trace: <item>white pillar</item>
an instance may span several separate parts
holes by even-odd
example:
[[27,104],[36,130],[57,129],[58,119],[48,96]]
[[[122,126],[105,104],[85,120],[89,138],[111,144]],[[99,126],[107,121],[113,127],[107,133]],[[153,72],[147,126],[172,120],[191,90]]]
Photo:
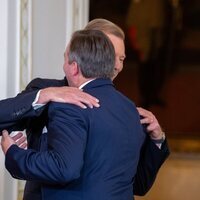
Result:
[[[0,67],[1,71],[0,76],[0,84],[1,88],[0,99],[4,99],[10,95],[11,96],[15,95],[19,87],[18,80],[19,79],[17,71],[19,66],[17,60],[17,53],[16,55],[18,36],[18,32],[16,28],[18,25],[18,2],[16,1],[0,0],[0,57]],[[17,198],[17,181],[12,178],[6,171],[4,165],[4,156],[1,150],[0,151],[0,199],[5,200],[3,199],[16,200]]]
[[33,0],[32,3],[32,63],[32,77],[34,78],[38,77],[47,78],[63,78],[64,76],[63,69],[62,69],[64,58],[65,44],[66,42],[65,37],[66,33],[65,12],[66,12],[65,7],[66,0],[58,0],[60,1],[52,0]]
[[66,35],[66,39],[67,43],[70,39],[72,33],[76,30],[82,29],[88,23],[89,17],[89,0],[66,0]]
[[[8,27],[7,24],[8,18],[7,20],[8,10],[8,4],[7,0],[0,0],[0,37],[0,71],[1,69],[0,78],[0,87],[1,85],[0,99],[2,99],[6,97],[7,85],[6,83],[7,79],[6,80],[7,72],[7,31]],[[0,193],[1,195],[1,191],[0,189]]]
[[[7,86],[6,82],[7,70],[7,28],[8,3],[6,0],[0,0],[0,42],[0,67],[1,71],[0,76],[0,87],[1,85],[0,99],[6,98]],[[4,161],[4,156],[2,151],[0,150],[0,192],[0,199],[5,199],[4,196],[5,192],[4,191],[4,176],[5,172]],[[0,138],[1,140],[1,136]]]
[[66,46],[73,32],[78,29],[81,29],[87,24],[89,16],[89,0],[61,0],[57,1],[53,0],[33,0],[32,3],[32,48],[32,77],[55,78],[64,78],[64,73],[62,68],[64,60],[64,57],[63,57]]
[[7,80],[7,97],[12,97],[16,95],[19,92],[20,88],[20,38],[20,0],[15,1],[9,0],[8,1],[7,22],[8,29],[7,30]]

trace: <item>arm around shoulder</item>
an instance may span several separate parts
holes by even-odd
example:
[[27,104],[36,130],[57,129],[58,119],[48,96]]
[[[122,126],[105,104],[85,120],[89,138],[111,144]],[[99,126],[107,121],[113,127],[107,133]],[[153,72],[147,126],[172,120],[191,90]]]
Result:
[[42,109],[35,110],[32,105],[40,88],[41,87],[37,86],[37,81],[33,80],[27,87],[27,88],[16,96],[14,97],[5,99],[0,101],[0,111],[1,109],[0,116],[0,133],[3,129],[7,129],[10,132],[14,130],[21,130],[23,129],[25,124],[23,120],[25,120],[30,117],[39,116],[42,111]]

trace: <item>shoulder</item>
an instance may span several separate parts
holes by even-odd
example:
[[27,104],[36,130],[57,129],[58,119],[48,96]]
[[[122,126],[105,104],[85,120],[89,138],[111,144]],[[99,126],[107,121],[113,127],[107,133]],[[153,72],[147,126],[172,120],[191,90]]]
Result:
[[27,85],[26,90],[33,89],[42,89],[48,87],[57,87],[67,85],[67,83],[66,79],[56,80],[58,79],[48,79],[40,78],[36,78],[34,79]]
[[136,107],[135,102],[126,96],[122,93],[120,91],[116,90],[119,96],[122,100],[123,101],[130,105],[131,106],[135,109],[136,109]]
[[66,123],[69,122],[70,124],[74,122],[75,122],[78,124],[88,124],[89,116],[88,111],[89,107],[88,109],[83,109],[76,105],[71,104],[67,103],[51,102],[50,101],[48,108],[48,115],[49,121],[66,122]]
[[54,114],[57,113],[67,115],[83,115],[85,109],[83,109],[76,105],[68,103],[52,102],[50,102],[48,108],[49,116],[52,116],[53,112]]

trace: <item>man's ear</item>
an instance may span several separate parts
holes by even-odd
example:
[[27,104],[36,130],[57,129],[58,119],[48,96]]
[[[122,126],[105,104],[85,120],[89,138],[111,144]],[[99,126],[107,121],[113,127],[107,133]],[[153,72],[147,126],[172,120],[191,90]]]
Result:
[[72,62],[70,69],[71,68],[72,75],[75,76],[75,75],[79,74],[79,70],[80,70],[78,66],[77,62],[73,61],[75,62]]

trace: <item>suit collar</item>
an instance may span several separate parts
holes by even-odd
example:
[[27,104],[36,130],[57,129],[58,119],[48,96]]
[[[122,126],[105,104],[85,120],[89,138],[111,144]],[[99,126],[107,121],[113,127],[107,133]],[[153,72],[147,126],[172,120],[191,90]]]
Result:
[[[114,85],[111,79],[102,78],[98,78],[93,80],[92,81],[83,87],[82,89],[86,89],[94,87],[98,87],[104,85],[112,85],[112,86]],[[62,84],[68,86],[68,83],[66,78],[65,76],[63,80],[62,80],[64,84]]]
[[81,89],[85,86],[90,82],[94,80],[95,79],[92,79],[87,81],[84,83],[80,85],[82,86],[79,86],[79,89]]
[[102,78],[99,78],[95,79],[90,82],[82,88],[83,90],[91,88],[98,87],[105,85],[109,85],[113,86],[113,84],[111,80],[111,79]]

